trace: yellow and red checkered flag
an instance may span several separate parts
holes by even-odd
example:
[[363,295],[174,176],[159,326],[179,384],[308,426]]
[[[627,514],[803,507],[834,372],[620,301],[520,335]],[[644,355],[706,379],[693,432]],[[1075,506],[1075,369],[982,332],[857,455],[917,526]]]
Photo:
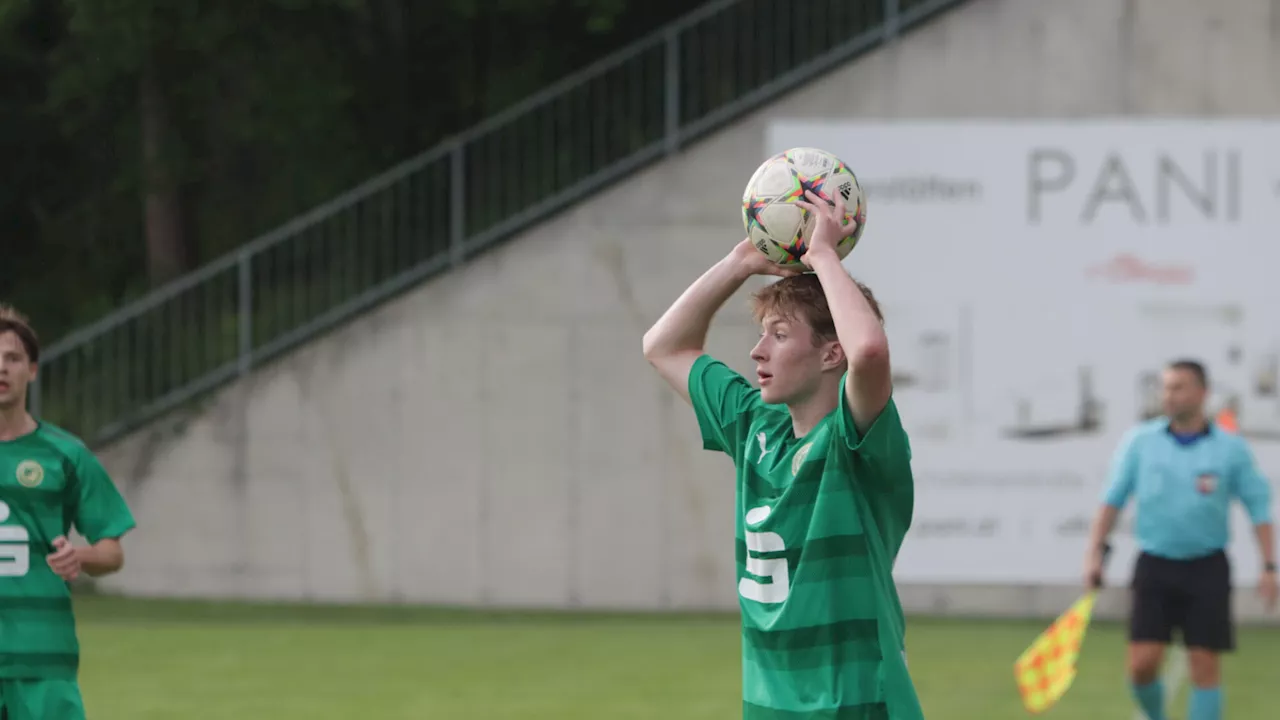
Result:
[[1025,707],[1030,713],[1039,713],[1053,706],[1068,690],[1075,678],[1077,658],[1089,624],[1097,594],[1095,589],[1084,595],[1050,625],[1016,661],[1014,667],[1015,678]]

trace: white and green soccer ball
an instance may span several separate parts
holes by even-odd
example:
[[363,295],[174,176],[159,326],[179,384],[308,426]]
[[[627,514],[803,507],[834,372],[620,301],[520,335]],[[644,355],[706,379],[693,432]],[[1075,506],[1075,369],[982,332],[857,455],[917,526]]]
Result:
[[857,222],[857,230],[838,244],[837,253],[843,259],[855,247],[864,230],[866,218],[866,198],[856,176],[848,166],[832,153],[817,148],[797,147],[778,154],[762,163],[748,181],[743,196],[743,220],[748,239],[761,252],[778,265],[791,268],[802,268],[801,257],[806,250],[814,219],[809,212],[795,203],[806,200],[805,192],[810,189],[828,201],[838,196],[844,200],[847,222]]

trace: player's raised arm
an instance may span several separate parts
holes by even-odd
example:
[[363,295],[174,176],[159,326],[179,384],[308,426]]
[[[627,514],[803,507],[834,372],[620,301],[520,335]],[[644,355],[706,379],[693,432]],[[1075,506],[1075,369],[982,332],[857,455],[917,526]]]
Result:
[[892,392],[888,342],[881,320],[856,282],[843,267],[836,246],[841,239],[853,235],[857,228],[856,222],[846,222],[843,202],[837,194],[835,203],[827,202],[808,190],[808,202],[797,203],[816,215],[815,227],[802,261],[816,273],[823,287],[840,344],[844,351],[848,366],[848,378],[845,384],[845,391],[856,429],[861,435],[869,429],[888,402]]
[[797,274],[771,262],[744,239],[724,258],[709,269],[688,288],[643,336],[643,355],[686,402],[690,402],[688,386],[690,371],[695,361],[703,354],[706,339],[713,316],[750,276],[760,274],[787,276]]

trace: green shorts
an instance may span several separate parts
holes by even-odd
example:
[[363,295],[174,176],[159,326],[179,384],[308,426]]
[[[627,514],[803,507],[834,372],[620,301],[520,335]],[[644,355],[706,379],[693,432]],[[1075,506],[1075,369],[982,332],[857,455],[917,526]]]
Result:
[[85,720],[85,713],[78,683],[74,680],[50,679],[22,679],[0,678],[0,720]]

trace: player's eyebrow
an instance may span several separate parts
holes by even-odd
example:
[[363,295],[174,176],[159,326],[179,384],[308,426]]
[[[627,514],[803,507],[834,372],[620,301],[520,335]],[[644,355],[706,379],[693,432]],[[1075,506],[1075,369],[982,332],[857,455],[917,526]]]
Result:
[[764,327],[767,329],[776,329],[780,327],[789,327],[791,322],[789,318],[783,317],[774,317],[776,318],[769,319],[764,322]]

